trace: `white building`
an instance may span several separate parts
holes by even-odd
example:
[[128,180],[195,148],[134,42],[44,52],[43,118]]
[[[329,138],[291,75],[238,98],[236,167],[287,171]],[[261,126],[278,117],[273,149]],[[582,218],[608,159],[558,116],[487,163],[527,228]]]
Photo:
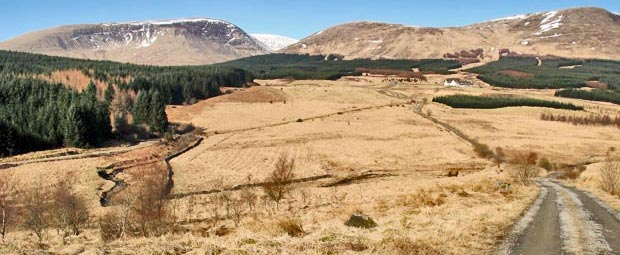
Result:
[[473,84],[471,81],[459,79],[457,78],[449,78],[444,81],[444,86],[459,87],[465,87],[472,86]]

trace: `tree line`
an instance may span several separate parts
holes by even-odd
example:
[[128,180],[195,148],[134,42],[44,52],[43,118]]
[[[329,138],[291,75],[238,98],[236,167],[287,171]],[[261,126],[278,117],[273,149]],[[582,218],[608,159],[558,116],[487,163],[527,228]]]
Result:
[[240,68],[250,71],[254,77],[261,79],[277,79],[282,78],[305,79],[319,79],[336,80],[344,76],[358,76],[362,74],[358,69],[362,68],[371,69],[379,69],[405,71],[411,71],[412,68],[419,68],[422,72],[431,73],[450,73],[450,69],[458,68],[462,66],[455,60],[432,59],[416,60],[403,60],[381,59],[374,60],[368,59],[360,59],[344,60],[342,56],[335,55],[283,54],[269,54],[267,55],[254,56],[231,61],[216,65],[216,66]]
[[0,76],[0,138],[0,156],[8,156],[27,152],[64,146],[79,147],[92,147],[101,145],[112,136],[109,113],[109,106],[104,102],[97,100],[95,86],[91,86],[83,92],[77,92],[69,89],[60,84],[54,84],[31,78],[20,78],[13,76]]
[[454,108],[490,109],[509,107],[527,106],[532,107],[541,107],[572,110],[583,110],[583,107],[574,105],[569,103],[563,103],[555,101],[550,101],[530,98],[520,97],[498,96],[483,96],[461,95],[451,95],[447,96],[433,97],[433,102],[444,104]]
[[18,52],[4,51],[0,50],[0,73],[10,74],[22,77],[31,77],[35,75],[43,75],[50,76],[54,71],[67,70],[78,70],[92,79],[102,81],[124,90],[130,89],[136,93],[140,90],[158,90],[168,104],[181,104],[220,95],[219,86],[241,87],[253,79],[251,73],[239,68],[220,66],[154,66],[127,64],[108,61],[98,61],[49,56]]
[[540,117],[541,120],[550,121],[554,121],[570,123],[574,125],[580,125],[603,126],[613,126],[620,127],[620,117],[613,117],[607,114],[603,115],[594,115],[594,114],[587,116],[577,116],[565,115],[549,113],[542,113]]
[[620,92],[608,90],[598,89],[594,89],[590,91],[586,90],[570,89],[566,89],[562,90],[555,91],[555,96],[557,97],[574,98],[586,100],[595,101],[608,102],[616,104],[620,104]]

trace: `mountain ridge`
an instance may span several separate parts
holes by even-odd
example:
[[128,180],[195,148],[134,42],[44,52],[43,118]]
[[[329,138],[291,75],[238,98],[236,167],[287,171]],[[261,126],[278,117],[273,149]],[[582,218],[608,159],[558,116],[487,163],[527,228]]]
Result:
[[411,59],[434,58],[458,58],[468,62],[477,59],[481,61],[492,61],[505,54],[552,55],[577,58],[589,58],[620,59],[620,16],[601,8],[585,7],[517,15],[459,27],[438,28],[434,27],[419,27],[408,25],[363,21],[340,24],[315,33],[280,51],[282,53],[311,54],[334,54],[341,55],[348,59],[359,58],[396,58]]
[[270,51],[239,27],[224,20],[205,18],[178,19],[151,21],[112,22],[96,24],[90,24],[68,25],[27,33],[0,43],[0,49],[10,50],[58,56],[98,60],[108,60],[139,64],[162,65],[192,65],[209,64],[231,60],[243,57],[269,53]]

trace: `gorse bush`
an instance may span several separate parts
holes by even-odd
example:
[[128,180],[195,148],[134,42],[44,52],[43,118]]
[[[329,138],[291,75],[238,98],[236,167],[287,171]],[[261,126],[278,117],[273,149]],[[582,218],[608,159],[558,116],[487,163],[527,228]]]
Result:
[[573,105],[573,104],[542,100],[529,98],[500,96],[483,96],[461,95],[452,95],[448,96],[441,96],[433,98],[433,102],[444,104],[456,108],[488,109],[523,106],[536,107],[541,107],[572,110],[583,110],[583,107]]

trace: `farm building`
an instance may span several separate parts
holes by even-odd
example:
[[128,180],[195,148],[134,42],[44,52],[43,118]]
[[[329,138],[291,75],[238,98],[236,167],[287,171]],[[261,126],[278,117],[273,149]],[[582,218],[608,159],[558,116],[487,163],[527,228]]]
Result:
[[465,87],[474,85],[473,84],[473,82],[470,82],[472,81],[457,78],[449,78],[444,81],[444,86],[464,87]]

